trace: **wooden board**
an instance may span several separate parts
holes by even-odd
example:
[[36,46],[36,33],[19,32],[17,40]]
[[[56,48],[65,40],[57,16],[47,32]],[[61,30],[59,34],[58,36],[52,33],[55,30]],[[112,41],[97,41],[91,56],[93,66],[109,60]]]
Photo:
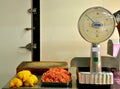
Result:
[[20,63],[16,69],[16,73],[17,73],[22,70],[29,70],[34,74],[42,74],[48,70],[50,68],[55,67],[59,67],[63,68],[68,69],[68,63],[63,61],[42,61],[38,62],[26,61],[22,61],[24,62]]

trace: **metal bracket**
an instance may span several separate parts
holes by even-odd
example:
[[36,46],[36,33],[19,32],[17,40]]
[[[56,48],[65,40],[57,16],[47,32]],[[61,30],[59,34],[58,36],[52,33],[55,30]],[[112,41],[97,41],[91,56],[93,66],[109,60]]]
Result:
[[32,51],[32,49],[36,49],[37,47],[37,45],[35,44],[30,43],[25,46],[21,46],[20,48],[24,48],[30,51]]
[[28,13],[32,13],[30,14],[34,13],[32,14],[37,14],[37,8],[33,8],[33,10],[31,7],[29,10],[28,8]]
[[25,28],[26,31],[33,30],[35,30],[35,27],[31,28]]

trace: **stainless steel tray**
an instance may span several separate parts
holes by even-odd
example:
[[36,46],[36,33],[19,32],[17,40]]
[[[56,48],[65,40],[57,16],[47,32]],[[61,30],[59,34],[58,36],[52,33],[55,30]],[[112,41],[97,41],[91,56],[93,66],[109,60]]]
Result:
[[68,88],[72,87],[72,82],[66,82],[68,83],[60,82],[41,82],[41,86],[44,87],[55,87]]

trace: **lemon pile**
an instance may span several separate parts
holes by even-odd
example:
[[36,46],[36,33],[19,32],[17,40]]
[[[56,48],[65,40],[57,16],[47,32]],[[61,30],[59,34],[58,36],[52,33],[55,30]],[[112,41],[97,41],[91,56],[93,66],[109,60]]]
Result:
[[32,87],[36,86],[34,85],[38,83],[38,79],[36,75],[32,74],[29,70],[23,70],[19,72],[18,72],[14,78],[12,79],[11,80],[9,86],[11,88],[17,88],[23,86]]

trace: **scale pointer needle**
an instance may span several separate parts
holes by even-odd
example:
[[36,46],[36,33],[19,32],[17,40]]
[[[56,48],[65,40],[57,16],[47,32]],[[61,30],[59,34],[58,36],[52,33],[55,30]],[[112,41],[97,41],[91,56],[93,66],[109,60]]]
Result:
[[94,24],[95,22],[95,21],[91,19],[88,15],[86,15]]

